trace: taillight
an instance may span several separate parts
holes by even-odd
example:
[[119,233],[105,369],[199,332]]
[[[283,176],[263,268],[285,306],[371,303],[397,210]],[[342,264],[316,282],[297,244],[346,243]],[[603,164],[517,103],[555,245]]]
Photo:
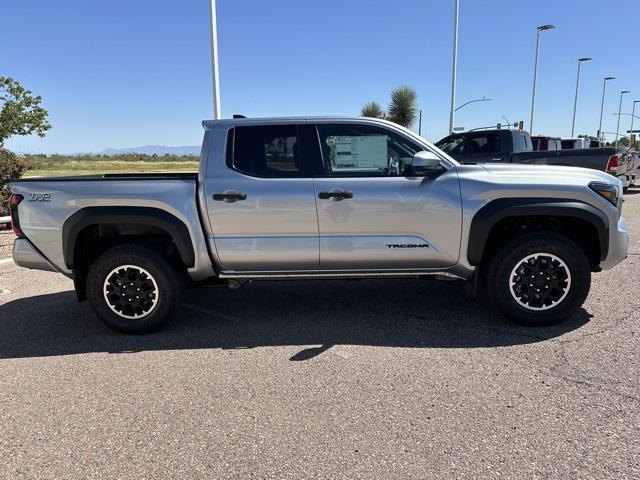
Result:
[[618,171],[617,170],[619,165],[619,159],[618,155],[613,155],[611,156],[610,156],[606,167],[606,171],[610,173],[614,173]]
[[10,198],[9,207],[9,211],[12,221],[12,226],[14,234],[18,237],[23,237],[25,236],[20,227],[19,223],[18,206],[22,201],[24,197],[19,194],[12,194]]

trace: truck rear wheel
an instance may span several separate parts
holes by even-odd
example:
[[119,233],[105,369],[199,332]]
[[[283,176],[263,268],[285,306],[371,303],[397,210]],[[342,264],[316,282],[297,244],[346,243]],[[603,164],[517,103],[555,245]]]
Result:
[[590,290],[591,274],[589,262],[582,250],[573,242],[564,236],[549,232],[535,232],[521,235],[503,246],[489,261],[486,279],[487,292],[492,304],[508,318],[517,323],[532,326],[541,326],[554,324],[564,320],[573,314],[582,306]]
[[180,305],[182,283],[177,274],[175,266],[168,262],[155,249],[139,244],[128,244],[111,248],[100,256],[90,267],[87,278],[87,294],[90,305],[100,320],[115,330],[125,333],[146,333],[157,329],[170,319]]

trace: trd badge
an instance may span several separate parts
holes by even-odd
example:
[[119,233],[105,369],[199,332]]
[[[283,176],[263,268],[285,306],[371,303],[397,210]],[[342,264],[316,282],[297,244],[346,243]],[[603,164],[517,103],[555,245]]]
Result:
[[31,199],[28,201],[33,202],[50,202],[51,200],[51,194],[49,193],[30,193]]

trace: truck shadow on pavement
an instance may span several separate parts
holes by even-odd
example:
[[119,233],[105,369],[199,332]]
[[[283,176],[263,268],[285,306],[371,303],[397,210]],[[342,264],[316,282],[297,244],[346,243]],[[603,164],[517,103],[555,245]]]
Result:
[[592,317],[583,309],[562,324],[550,327],[528,328],[511,324],[480,303],[466,298],[462,282],[441,282],[421,280],[364,280],[360,281],[257,282],[236,290],[217,288],[187,290],[180,314],[161,330],[152,334],[132,336],[115,333],[98,321],[86,302],[78,304],[73,291],[17,299],[0,305],[0,358],[22,358],[102,352],[119,353],[143,351],[193,349],[247,349],[265,346],[302,346],[302,350],[291,357],[292,361],[309,360],[335,345],[354,345],[415,348],[483,348],[533,343],[555,338],[585,325]]

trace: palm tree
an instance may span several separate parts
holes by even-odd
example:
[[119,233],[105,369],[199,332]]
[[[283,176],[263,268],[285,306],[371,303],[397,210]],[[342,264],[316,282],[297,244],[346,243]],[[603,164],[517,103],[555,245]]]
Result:
[[418,112],[417,103],[417,92],[412,88],[406,85],[397,88],[392,91],[387,119],[407,128],[408,128],[416,121]]
[[364,117],[383,119],[386,117],[385,113],[379,104],[373,101],[364,105],[361,110],[361,116]]

